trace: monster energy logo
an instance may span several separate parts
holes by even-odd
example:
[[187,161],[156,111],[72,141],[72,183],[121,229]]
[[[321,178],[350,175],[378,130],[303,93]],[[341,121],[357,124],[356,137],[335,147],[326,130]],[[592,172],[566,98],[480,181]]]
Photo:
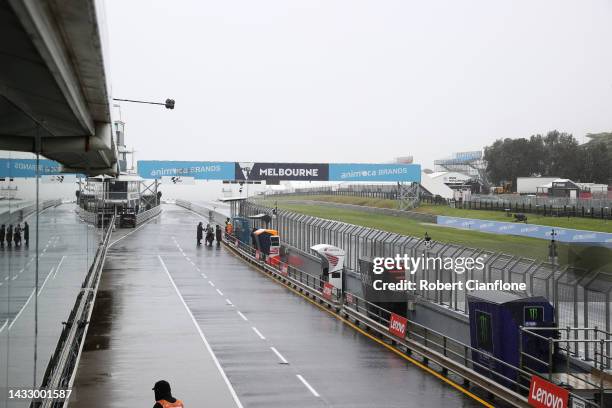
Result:
[[537,307],[530,307],[525,309],[526,320],[531,321],[539,321],[541,318],[541,308]]
[[487,342],[489,335],[487,324],[488,322],[488,318],[486,315],[482,314],[479,317],[479,336],[482,342]]
[[489,352],[492,346],[491,341],[491,319],[489,315],[485,313],[479,311],[476,317],[477,329],[478,347]]

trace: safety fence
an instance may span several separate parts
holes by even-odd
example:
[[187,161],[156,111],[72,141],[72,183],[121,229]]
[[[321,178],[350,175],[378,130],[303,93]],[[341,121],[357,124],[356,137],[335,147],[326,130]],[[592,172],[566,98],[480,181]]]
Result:
[[608,220],[612,219],[612,201],[601,199],[580,199],[558,198],[538,197],[514,196],[509,195],[503,196],[476,196],[472,195],[469,201],[458,201],[453,204],[456,208],[476,210],[486,210],[527,213],[535,214],[545,216],[568,217],[576,217],[595,218],[604,220]]
[[[487,365],[483,364],[478,358],[484,352],[411,320],[395,314],[348,291],[341,291],[316,277],[308,274],[291,265],[278,261],[271,261],[250,245],[240,241],[230,235],[225,235],[225,245],[239,255],[258,267],[271,277],[327,306],[332,312],[348,319],[384,340],[398,351],[421,363],[437,369],[445,376],[452,372],[462,378],[466,387],[471,385],[479,387],[505,402],[517,407],[529,407],[526,396],[532,376],[542,377],[541,373],[534,373],[520,367],[514,366],[487,353]],[[604,407],[603,399],[598,402],[570,392],[571,403],[582,403],[584,407]],[[602,383],[600,393],[607,391]],[[510,370],[498,369],[504,367]]]
[[[313,245],[324,243],[342,248],[346,253],[345,264],[348,269],[355,271],[359,270],[359,260],[365,258],[407,256],[412,258],[425,257],[458,259],[463,258],[481,258],[485,268],[461,271],[455,266],[460,264],[453,261],[454,268],[448,268],[438,264],[420,266],[406,279],[416,282],[423,280],[431,282],[436,281],[453,284],[462,281],[462,285],[452,285],[452,289],[442,291],[420,290],[407,291],[411,296],[441,305],[457,312],[467,314],[467,299],[466,282],[476,280],[482,283],[492,283],[496,281],[525,284],[525,290],[521,292],[526,295],[547,297],[555,307],[559,327],[597,327],[611,333],[612,320],[611,311],[612,273],[605,271],[590,272],[569,266],[560,267],[556,264],[475,248],[417,238],[347,223],[314,217],[285,210],[278,210],[273,216],[273,209],[248,201],[241,204],[240,212],[244,216],[265,213],[272,215],[272,227],[278,230],[282,241],[304,252],[309,252]],[[589,342],[584,342],[579,348],[578,357],[586,361],[592,361],[593,351]],[[578,333],[578,339],[589,340],[584,333]]]
[[[103,239],[100,243],[92,264],[85,278],[74,305],[64,326],[56,347],[47,367],[40,389],[52,390],[71,389],[79,360],[85,340],[94,304],[101,275],[104,265],[109,242],[112,234],[115,218],[113,214],[111,221],[105,231]],[[49,398],[42,401],[32,401],[30,408],[58,408],[67,406],[68,400]]]
[[161,205],[158,205],[148,210],[140,213],[136,215],[136,225],[141,225],[141,224],[146,222],[152,218],[160,214],[161,212]]

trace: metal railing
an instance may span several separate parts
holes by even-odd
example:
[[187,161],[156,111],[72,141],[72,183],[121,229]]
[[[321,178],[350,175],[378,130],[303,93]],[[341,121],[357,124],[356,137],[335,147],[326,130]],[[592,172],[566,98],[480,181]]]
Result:
[[[448,243],[430,241],[428,245],[423,238],[411,237],[342,222],[314,217],[285,210],[278,210],[271,225],[279,231],[282,240],[288,244],[307,253],[312,245],[326,243],[342,248],[346,251],[345,265],[349,270],[359,270],[359,258],[388,257],[405,254],[414,258],[422,256],[449,258],[470,257],[483,259],[484,269],[467,271],[463,273],[436,265],[431,268],[418,268],[410,280],[438,280],[446,283],[465,282],[470,279],[488,283],[498,280],[505,282],[524,283],[526,288],[523,294],[546,297],[554,304],[557,315],[557,322],[560,327],[590,327],[597,326],[608,332],[612,331],[611,301],[612,289],[612,272],[596,272],[588,273],[584,270],[567,266],[560,267],[552,263]],[[455,288],[444,292],[413,290],[411,294],[461,313],[467,314],[467,291]],[[241,214],[246,216],[262,213],[273,214],[273,209],[250,202],[242,202]],[[581,354],[585,358],[586,351],[582,349]]]
[[[79,357],[82,351],[93,308],[110,238],[112,234],[115,217],[114,215],[111,222],[106,229],[103,240],[99,245],[92,264],[86,276],[67,321],[66,321],[54,352],[47,367],[42,383],[41,388],[51,390],[68,389],[72,387]],[[46,408],[50,407],[57,408],[67,406],[68,400],[48,398],[42,401],[32,402],[30,408]]]
[[[611,355],[610,348],[612,341],[611,333],[594,328],[563,328],[555,329],[540,327],[521,327],[519,337],[519,365],[524,370],[547,377],[549,381],[554,381],[556,376],[557,380],[566,384],[573,383],[582,383],[584,388],[598,390],[600,400],[604,401],[604,393],[611,389],[605,385],[606,370],[610,368]],[[595,368],[599,370],[587,373],[576,372],[570,364],[572,355],[577,353],[578,345],[583,345],[582,349],[591,350]],[[546,362],[523,349],[524,339],[536,339],[548,345],[548,357]],[[565,359],[564,370],[560,371],[555,365],[554,350],[563,353]],[[537,373],[527,366],[530,361],[544,367],[544,373]],[[545,335],[539,334],[543,332]]]
[[[407,319],[408,327],[405,337],[398,337],[390,332],[389,328],[392,312],[372,303],[353,293],[346,291],[342,292],[335,287],[326,295],[322,289],[325,282],[290,265],[281,262],[273,263],[263,259],[256,249],[232,236],[225,235],[225,244],[244,258],[257,265],[274,278],[306,291],[319,301],[326,303],[340,315],[352,318],[360,325],[366,326],[369,330],[386,339],[396,346],[400,346],[400,351],[410,355],[419,355],[423,364],[434,363],[440,367],[444,375],[453,372],[465,380],[490,392],[514,406],[528,407],[526,395],[529,390],[529,380],[534,373],[520,367],[514,366],[486,353],[488,361],[499,367],[508,367],[515,376],[509,376],[497,370],[491,370],[491,365],[484,365],[474,358],[484,352],[411,320]],[[587,407],[604,407],[602,405],[570,393],[572,401],[580,401]]]
[[140,213],[136,215],[136,226],[144,223],[161,213],[161,205],[158,205],[149,210]]

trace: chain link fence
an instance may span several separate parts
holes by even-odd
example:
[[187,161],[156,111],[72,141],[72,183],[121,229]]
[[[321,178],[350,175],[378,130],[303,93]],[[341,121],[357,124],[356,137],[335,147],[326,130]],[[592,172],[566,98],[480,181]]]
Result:
[[[398,254],[414,258],[424,256],[456,259],[463,257],[482,258],[484,265],[482,270],[474,269],[463,272],[435,265],[431,267],[419,267],[409,279],[416,282],[423,280],[450,283],[462,281],[464,289],[466,280],[476,280],[486,283],[492,283],[499,279],[505,282],[523,283],[527,286],[523,294],[547,297],[555,307],[559,327],[585,328],[592,327],[610,333],[612,326],[611,307],[612,275],[611,270],[591,272],[569,266],[560,267],[552,263],[448,243],[431,241],[427,244],[424,238],[412,237],[332,220],[319,218],[279,209],[272,222],[272,227],[278,230],[282,241],[305,252],[310,252],[310,247],[316,244],[325,243],[340,247],[346,251],[345,263],[348,270],[359,271],[359,258],[394,257]],[[462,313],[467,313],[466,291],[462,289],[438,291],[421,291],[417,289],[410,294]],[[241,204],[240,213],[244,216],[266,213],[272,215],[274,209],[248,201]],[[588,342],[576,350],[577,357],[588,359],[594,355],[594,350],[589,350]],[[588,332],[583,331],[576,334],[578,338],[588,340]]]

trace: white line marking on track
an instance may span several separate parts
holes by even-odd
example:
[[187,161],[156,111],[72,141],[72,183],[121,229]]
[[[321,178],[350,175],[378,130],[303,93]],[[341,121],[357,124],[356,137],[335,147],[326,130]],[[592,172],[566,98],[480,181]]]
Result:
[[201,273],[201,276],[205,279],[207,279],[207,275],[206,275],[203,273]]
[[263,336],[263,335],[256,327],[252,326],[253,331],[261,338],[259,339],[265,340],[267,339]]
[[18,313],[13,319],[9,325],[7,330],[11,330],[12,327],[18,319],[23,311],[27,306],[29,303],[35,292],[35,289],[34,289],[28,298],[26,302],[22,307]]
[[163,260],[159,254],[158,258],[170,281],[183,305],[184,306],[201,338],[207,350],[213,359],[216,366],[229,390],[238,408],[244,408],[238,397],[232,385],[226,375],[218,360],[191,311],[187,305],[184,299],[169,272]]
[[191,262],[191,259],[189,257],[185,256],[187,261]]
[[284,356],[282,356],[280,352],[274,347],[270,347],[270,348],[276,355],[281,361],[281,364],[289,364],[289,363]]
[[226,298],[225,300],[228,305],[233,306],[233,304],[230,300]]
[[248,321],[247,317],[240,311],[237,311],[238,315],[245,321]]
[[5,319],[5,321],[3,325],[2,326],[1,328],[0,326],[0,333],[4,330],[7,325],[8,321],[8,319]]
[[10,279],[13,281],[17,279],[19,275],[15,275]]
[[216,287],[215,286],[213,282],[209,280],[208,282],[212,287]]
[[54,279],[56,278],[62,264],[66,257],[64,254],[61,259],[57,267],[56,268],[55,272],[53,276],[53,280]]
[[315,397],[320,397],[320,396],[316,390],[299,374],[296,374],[296,376],[309,390]]
[[54,271],[55,267],[52,267],[50,271],[46,277],[44,281],[42,286],[40,288],[38,292],[37,296],[40,296],[49,278],[50,278]]
[[218,288],[216,289],[217,293],[221,296],[224,296],[222,292],[222,290],[221,292]]
[[122,240],[128,236],[134,233],[140,229],[145,226],[151,221],[159,216],[162,213],[161,210],[159,214],[152,217],[144,223],[136,228],[130,232],[119,238],[108,245],[108,249],[110,249],[113,245]]

